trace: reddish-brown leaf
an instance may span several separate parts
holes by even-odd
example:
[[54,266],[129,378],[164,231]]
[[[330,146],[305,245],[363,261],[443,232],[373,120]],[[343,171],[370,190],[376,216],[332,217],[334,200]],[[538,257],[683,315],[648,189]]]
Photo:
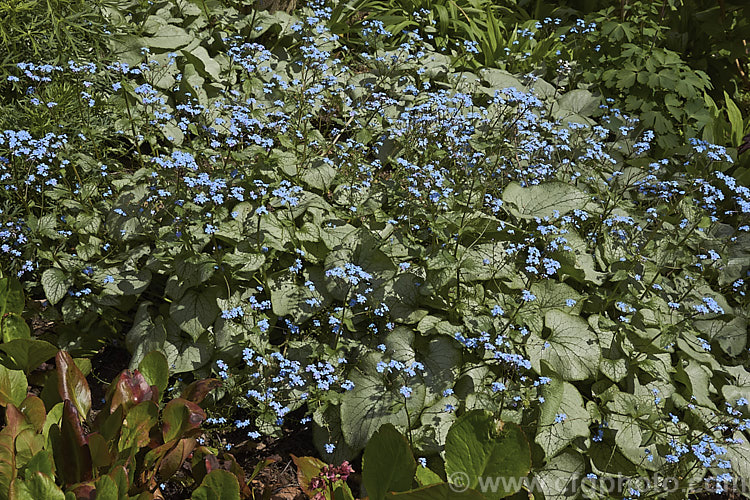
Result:
[[319,459],[312,457],[297,457],[294,455],[290,455],[298,470],[297,472],[298,482],[303,491],[310,496],[314,496],[317,491],[311,488],[310,482],[314,478],[318,476],[321,471],[327,464]]
[[110,386],[107,397],[110,405],[110,413],[114,412],[118,406],[122,406],[125,413],[132,407],[144,401],[150,400],[156,402],[158,401],[158,397],[154,392],[152,388],[147,382],[144,376],[137,370],[132,371],[124,370]]
[[210,391],[221,386],[222,384],[221,380],[214,378],[210,378],[193,382],[184,390],[181,397],[187,400],[198,404],[202,402]]
[[177,472],[193,451],[196,445],[196,441],[193,437],[179,440],[174,448],[167,453],[162,460],[159,466],[159,477],[164,480],[168,479]]
[[168,403],[165,407],[162,413],[163,424],[162,425],[163,439],[165,443],[176,439],[193,435],[200,431],[200,426],[206,418],[206,413],[196,404],[182,398],[176,398]]
[[89,387],[85,377],[81,371],[76,365],[72,357],[65,351],[59,351],[56,356],[56,362],[58,377],[58,391],[63,401],[69,400],[74,404],[80,418],[85,419],[91,407],[91,395]]

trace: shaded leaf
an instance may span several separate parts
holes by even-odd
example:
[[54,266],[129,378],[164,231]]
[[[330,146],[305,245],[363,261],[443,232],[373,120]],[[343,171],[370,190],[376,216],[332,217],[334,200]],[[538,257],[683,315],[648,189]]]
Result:
[[28,374],[42,363],[47,361],[56,355],[58,348],[46,341],[35,339],[15,339],[1,344],[0,345],[0,350],[6,353],[11,363],[18,369],[22,370]]
[[213,378],[212,378],[195,381],[188,386],[182,393],[181,397],[196,404],[200,404],[208,394],[211,391],[221,386],[222,384],[221,380]]
[[371,500],[383,500],[389,491],[407,491],[411,486],[417,465],[406,439],[392,424],[384,424],[373,435],[368,442],[363,455],[363,483]]
[[[479,486],[479,480],[487,478],[502,478],[510,480],[498,485],[497,491],[483,493],[488,499],[501,498],[514,493],[520,489],[520,479],[527,476],[531,467],[531,453],[528,441],[518,425],[495,420],[490,413],[482,410],[473,410],[459,417],[448,432],[445,447],[445,461],[446,473],[449,479],[459,477],[465,478],[465,483],[472,488]],[[519,478],[518,484],[510,484],[512,478]]]

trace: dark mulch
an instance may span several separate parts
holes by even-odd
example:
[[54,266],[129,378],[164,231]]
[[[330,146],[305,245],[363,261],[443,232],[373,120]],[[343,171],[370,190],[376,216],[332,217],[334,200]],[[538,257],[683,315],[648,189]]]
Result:
[[96,414],[103,406],[105,396],[111,382],[124,370],[128,368],[131,357],[129,352],[125,348],[110,344],[105,347],[91,359],[92,365],[91,373],[86,377],[91,391],[92,407],[92,412]]
[[248,478],[258,464],[268,460],[273,460],[271,464],[266,466],[252,481],[251,486],[258,494],[274,500],[298,500],[307,498],[302,491],[297,480],[296,468],[293,463],[291,455],[299,457],[306,456],[316,456],[317,452],[312,444],[312,432],[309,425],[294,424],[284,429],[284,436],[278,439],[266,438],[256,442],[248,439],[246,431],[238,429],[225,435],[226,442],[233,445],[231,451]]

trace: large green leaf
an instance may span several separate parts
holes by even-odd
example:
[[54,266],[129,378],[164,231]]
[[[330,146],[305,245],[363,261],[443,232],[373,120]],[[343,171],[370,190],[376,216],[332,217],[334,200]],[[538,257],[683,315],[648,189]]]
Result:
[[167,360],[163,353],[156,351],[152,351],[145,356],[139,364],[139,370],[146,379],[149,385],[154,385],[159,389],[160,395],[164,393],[169,380],[169,368]]
[[46,450],[42,450],[33,457],[26,465],[26,478],[29,474],[42,473],[54,478],[54,461],[52,452]]
[[213,354],[214,350],[213,344],[210,339],[209,332],[206,332],[195,340],[184,334],[180,334],[179,330],[176,332],[170,331],[164,344],[163,349],[168,361],[171,373],[175,374],[179,373],[195,371],[209,363]]
[[[167,281],[165,292],[168,296],[174,300],[179,300],[187,290],[208,280],[216,272],[214,259],[205,254],[201,254],[194,256],[181,255],[176,260],[174,267],[174,272]],[[225,259],[233,266],[232,258],[237,254],[228,254]]]
[[392,424],[384,424],[371,437],[365,449],[362,464],[363,483],[368,495],[371,500],[383,500],[390,491],[405,491],[411,488],[417,465],[406,439]]
[[534,473],[536,482],[547,500],[564,500],[578,498],[580,497],[580,490],[581,478],[585,470],[585,461],[581,455],[571,450],[567,450],[548,461],[545,465]]
[[727,446],[727,456],[731,463],[733,472],[737,474],[737,477],[744,478],[750,477],[750,448],[747,444],[747,436],[737,431],[734,436],[733,436],[737,444]]
[[[528,304],[520,311],[518,316],[533,331],[538,332],[542,331],[546,312],[553,309],[557,309],[572,315],[576,315],[580,312],[581,304],[581,296],[577,291],[567,284],[550,280],[544,280],[537,283],[533,283],[530,290],[536,299]],[[577,302],[572,308],[567,305],[569,298]]]
[[506,71],[495,68],[484,68],[479,71],[479,75],[489,84],[489,91],[494,95],[496,89],[515,88],[522,91],[525,90],[525,86],[515,77]]
[[472,489],[467,489],[446,483],[438,483],[400,493],[394,493],[386,497],[401,500],[483,500],[487,497],[481,494],[477,491]]
[[577,388],[569,383],[553,377],[547,386],[543,386],[541,393],[545,400],[541,407],[537,433],[534,440],[544,451],[546,457],[553,457],[563,450],[570,443],[577,438],[589,436],[590,432],[589,427],[591,418],[584,406],[583,399]]
[[14,437],[7,425],[0,433],[0,499],[7,500],[12,482],[17,474],[17,470],[15,458]]
[[130,369],[135,369],[147,353],[157,350],[162,350],[164,346],[167,336],[164,317],[159,315],[152,319],[149,308],[153,303],[146,301],[140,303],[134,317],[132,328],[127,333],[125,337],[125,345],[132,356],[130,363]]
[[65,500],[65,494],[56,484],[54,480],[49,476],[41,472],[37,472],[33,474],[27,474],[25,480],[15,479],[12,484],[12,497],[18,500],[37,500],[41,499],[50,500]]
[[240,490],[238,481],[236,476],[230,472],[218,469],[210,472],[206,475],[198,488],[192,493],[191,500],[236,500],[240,498]]
[[103,475],[95,483],[96,498],[111,498],[115,500],[126,498],[127,491],[120,491],[117,484],[114,479],[107,475]]
[[[331,463],[340,463],[353,460],[357,454],[347,443],[343,435],[339,407],[332,405],[327,405],[324,409],[316,410],[313,414],[313,442],[321,456],[325,456]],[[323,454],[327,443],[335,443],[335,448],[333,454]]]
[[162,413],[162,418],[163,422],[162,429],[163,438],[165,443],[181,437],[185,434],[191,434],[198,429],[206,417],[205,413],[197,404],[182,398],[176,398],[167,403]]
[[[565,121],[580,121],[575,118],[585,117],[590,117],[597,109],[602,99],[593,95],[588,90],[578,89],[574,89],[559,97],[552,107],[552,114],[555,118],[559,118]],[[587,121],[581,120],[585,123]]]
[[170,308],[170,314],[173,320],[186,332],[195,340],[205,332],[213,323],[220,311],[217,305],[217,300],[216,290],[211,288],[200,290],[189,290],[183,295],[179,301],[173,302]]
[[[405,431],[409,425],[403,396],[398,392],[399,387],[387,387],[382,376],[376,373],[372,375],[356,371],[349,376],[356,387],[342,395],[340,408],[343,434],[348,445],[354,449],[362,449],[376,430],[385,424],[390,423]],[[413,395],[408,399],[410,412],[416,413],[421,406],[424,399],[424,389],[415,385]]]
[[331,165],[321,160],[315,161],[303,171],[302,176],[303,181],[312,188],[317,189],[325,193],[329,190],[337,173],[336,169]]
[[440,398],[444,390],[452,387],[461,359],[461,354],[458,343],[453,339],[443,336],[439,336],[431,339],[419,338],[416,346],[417,358],[424,363],[425,371],[424,381],[427,392],[427,404]]
[[527,187],[523,187],[516,182],[512,182],[503,190],[502,200],[512,206],[511,211],[516,217],[527,219],[540,218],[551,216],[557,211],[562,216],[573,210],[582,208],[591,197],[571,184],[556,181],[552,181]]
[[190,50],[185,49],[181,51],[182,55],[186,57],[187,60],[191,62],[202,76],[209,77],[218,82],[221,81],[221,67],[215,58],[211,57],[206,49],[202,46],[198,46]]
[[12,313],[7,313],[4,317],[0,317],[0,327],[3,342],[8,342],[15,339],[29,339],[31,336],[31,331],[26,321],[20,314]]
[[169,50],[173,50],[178,49],[189,44],[195,37],[180,27],[168,24],[159,28],[158,32],[154,36],[146,37],[141,39],[141,46]]
[[648,450],[653,450],[653,445],[649,444],[650,432],[646,423],[638,419],[626,415],[612,414],[608,419],[608,423],[610,428],[616,431],[615,440],[617,447],[627,459],[645,469],[654,471],[659,470],[665,466],[664,458],[659,453],[652,453],[653,461],[646,460],[646,456],[649,454]]
[[557,374],[565,380],[578,381],[589,379],[597,373],[601,356],[601,352],[597,337],[594,332],[590,330],[587,323],[579,316],[573,316],[556,309],[551,309],[545,315],[545,327],[551,331],[550,335],[545,339],[533,334],[529,336],[526,346],[527,353],[536,372],[542,374],[541,366],[543,361]]
[[62,299],[66,294],[71,284],[71,282],[63,270],[56,268],[51,268],[43,271],[41,278],[41,282],[46,296],[50,303],[54,305]]
[[451,395],[437,400],[432,406],[426,407],[420,416],[421,427],[415,432],[413,440],[415,449],[421,453],[427,455],[441,452],[448,432],[450,428],[456,419],[456,414],[452,411],[446,411],[447,404],[457,409],[460,403],[457,397]]
[[531,467],[531,453],[529,443],[518,425],[495,420],[488,411],[475,410],[462,415],[453,425],[447,435],[445,447],[445,467],[449,482],[459,477],[462,484],[476,489],[482,481],[492,478],[500,479],[496,491],[482,491],[487,499],[499,499],[519,491],[521,487],[521,479],[527,476]]
[[15,339],[0,345],[0,350],[6,353],[9,361],[15,368],[23,370],[27,374],[44,362],[54,357],[58,350],[55,346],[46,341],[34,339]]
[[157,405],[152,401],[144,401],[134,406],[128,410],[122,425],[121,436],[118,445],[118,451],[126,451],[132,448],[141,449],[148,445],[151,439],[149,435],[150,431],[158,421],[159,410]]
[[[328,299],[317,290],[313,291],[297,282],[285,272],[280,275],[272,278],[269,283],[272,307],[274,313],[278,316],[291,316],[292,320],[295,324],[300,324],[306,321],[316,314],[321,308],[328,304]],[[314,279],[315,278],[322,279],[322,273],[315,272],[312,280],[316,283],[322,282]],[[305,301],[314,300],[320,305],[314,306]]]
[[733,144],[738,145],[742,143],[742,139],[744,132],[744,122],[742,116],[742,114],[737,106],[727,93],[728,92],[724,91],[725,102],[727,113],[731,127],[731,139]]
[[[411,378],[409,386],[413,391],[410,398],[405,398],[399,391],[403,383],[401,377],[389,379],[387,375],[377,372],[377,363],[385,358],[374,352],[363,357],[358,364],[358,368],[352,371],[349,377],[354,384],[354,388],[342,394],[340,410],[343,434],[347,444],[355,450],[362,449],[374,432],[386,423],[392,424],[400,430],[406,431],[408,426],[407,409],[412,417],[412,422],[416,422],[416,417],[424,407],[426,389],[423,381],[417,377]],[[410,328],[398,327],[385,338],[383,342],[386,346],[386,355],[407,365],[416,360],[413,348],[414,334]]]
[[743,318],[737,317],[728,322],[720,320],[714,320],[696,321],[695,325],[698,330],[704,333],[708,336],[708,340],[717,342],[722,350],[727,354],[731,356],[737,356],[744,352],[747,344],[747,321]]
[[9,369],[4,366],[0,365],[0,406],[4,407],[11,403],[16,406],[19,407],[27,395],[27,380],[22,371]]
[[18,279],[11,277],[0,278],[0,317],[4,316],[8,313],[12,313],[19,314],[23,313],[25,302],[22,285]]
[[63,405],[62,417],[60,425],[52,424],[49,430],[49,442],[51,443],[54,456],[55,466],[59,476],[68,486],[92,478],[92,461],[90,451],[81,422],[81,417],[78,413],[75,406],[71,401],[66,399]]

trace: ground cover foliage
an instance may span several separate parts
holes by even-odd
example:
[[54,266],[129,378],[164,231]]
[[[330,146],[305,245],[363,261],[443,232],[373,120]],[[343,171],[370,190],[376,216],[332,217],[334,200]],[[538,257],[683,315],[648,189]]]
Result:
[[[465,481],[467,498],[501,498],[523,489],[518,482],[478,493],[483,477],[530,478],[538,497],[683,497],[701,488],[728,489],[750,476],[747,270],[750,263],[750,190],[730,176],[734,150],[645,121],[574,70],[578,61],[596,59],[597,47],[581,43],[579,57],[555,71],[525,53],[505,69],[475,62],[483,44],[467,39],[447,54],[423,32],[386,30],[390,17],[355,19],[358,35],[336,33],[357,5],[310,5],[292,13],[251,11],[216,2],[133,2],[104,10],[117,62],[75,60],[58,65],[23,61],[4,80],[4,127],[0,135],[0,257],[2,261],[0,402],[7,410],[0,465],[14,471],[0,497],[62,487],[77,498],[114,483],[118,496],[154,493],[196,446],[194,424],[204,412],[188,397],[161,401],[167,371],[185,381],[221,378],[201,402],[211,434],[239,427],[251,439],[279,435],[290,418],[311,426],[320,458],[297,458],[301,484],[312,498],[352,498],[346,479],[362,451],[363,486],[369,497],[456,498],[456,483]],[[110,413],[138,420],[132,441],[110,432],[104,444],[87,431],[102,427],[85,405],[87,387],[43,380],[42,406],[25,396],[26,376],[57,353],[57,367],[72,366],[65,351],[84,359],[112,341],[123,342],[132,356],[119,406],[109,401]],[[203,472],[186,481],[196,498],[251,496],[242,474],[217,470],[232,457],[209,442]],[[68,445],[99,461],[71,472],[61,466],[42,420],[58,425]],[[35,340],[24,317],[28,297],[46,299],[43,317],[58,322],[54,332]],[[551,18],[541,28],[588,38],[602,27],[588,20],[566,25]],[[141,474],[143,462],[170,456],[160,480]],[[182,433],[158,428],[168,409],[185,422]],[[668,492],[644,481],[656,472],[675,479]],[[627,478],[610,492],[602,478]],[[18,448],[21,431],[31,443]]]
[[[688,137],[698,137],[715,143],[739,146],[748,128],[742,116],[747,114],[747,61],[748,13],[746,3],[708,0],[651,2],[603,0],[599,1],[575,0],[556,2],[513,0],[494,2],[478,0],[451,1],[433,0],[361,0],[353,3],[353,8],[365,13],[359,21],[377,17],[398,40],[405,37],[401,30],[417,29],[431,46],[452,58],[453,63],[474,70],[480,67],[494,67],[524,74],[531,71],[560,85],[575,89],[579,82],[586,82],[605,96],[616,100],[618,107],[640,117],[642,127],[653,129],[658,135],[654,149],[661,155],[669,156],[683,147]],[[332,29],[352,43],[358,43],[357,29],[361,27],[342,18]],[[743,161],[731,168],[731,173],[747,184],[747,162]],[[476,42],[476,50],[467,58],[462,57],[462,46],[467,41]],[[561,64],[567,67],[562,75],[558,70]]]

